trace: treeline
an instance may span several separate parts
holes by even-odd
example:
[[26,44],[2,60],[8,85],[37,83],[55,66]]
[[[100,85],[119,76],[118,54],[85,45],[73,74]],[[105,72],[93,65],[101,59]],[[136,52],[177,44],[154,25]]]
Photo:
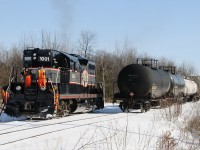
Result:
[[[25,36],[21,39],[18,44],[12,46],[8,49],[0,45],[0,69],[1,71],[0,76],[1,86],[8,84],[9,80],[10,73],[13,66],[22,66],[22,58],[23,50],[29,47],[55,49],[60,51],[64,51],[70,53],[76,53],[92,60],[96,62],[96,75],[97,81],[104,83],[105,87],[105,95],[106,101],[111,101],[113,94],[113,89],[116,93],[117,89],[116,83],[119,71],[128,64],[135,63],[137,58],[151,58],[148,54],[140,54],[134,46],[126,39],[120,44],[116,43],[112,52],[108,51],[105,49],[101,50],[96,48],[96,34],[89,31],[82,31],[78,40],[77,38],[77,44],[71,44],[70,39],[67,33],[63,32],[55,32],[53,33],[42,30],[40,38],[36,39],[37,38],[31,35]],[[184,62],[179,66],[176,65],[175,61],[164,57],[159,58],[153,58],[159,60],[159,64],[157,64],[161,66],[166,65],[176,66],[178,71],[181,75],[186,76],[196,74],[196,68],[191,64]]]
[[[98,51],[95,56],[94,59],[96,63],[96,67],[97,79],[105,83],[105,96],[107,101],[111,101],[112,99],[113,93],[118,91],[117,84],[116,82],[118,77],[118,73],[120,72],[122,68],[129,64],[136,63],[137,59],[137,58],[152,59],[156,59],[151,57],[146,54],[142,55],[138,53],[136,49],[133,47],[127,47],[125,46],[120,49],[116,49],[113,53],[109,53],[103,50],[102,51]],[[166,57],[162,57],[160,58],[155,58],[160,61],[158,61],[158,66],[175,66],[176,68],[176,72],[185,77],[196,75],[196,71],[194,66],[185,62],[184,62],[179,66],[176,65],[175,61],[165,58]]]
[[11,48],[13,49],[8,50],[1,48],[0,55],[0,85],[2,86],[8,84],[9,80],[10,73],[13,66],[22,66],[22,50],[16,47]]

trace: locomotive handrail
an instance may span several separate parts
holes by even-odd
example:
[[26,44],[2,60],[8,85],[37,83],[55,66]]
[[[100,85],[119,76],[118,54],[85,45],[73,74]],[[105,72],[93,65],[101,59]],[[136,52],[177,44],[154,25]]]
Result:
[[50,82],[52,89],[54,97],[54,101],[55,103],[55,99],[56,97],[55,92],[52,82],[51,78],[48,78],[48,79]]
[[12,67],[11,70],[9,80],[9,85],[10,83],[12,79],[11,79],[14,67]]
[[56,85],[57,87],[58,79],[58,74],[61,69],[61,67],[58,67],[57,73],[56,76]]
[[16,77],[13,77],[10,81],[6,91],[7,93],[9,91],[11,83],[14,79]]

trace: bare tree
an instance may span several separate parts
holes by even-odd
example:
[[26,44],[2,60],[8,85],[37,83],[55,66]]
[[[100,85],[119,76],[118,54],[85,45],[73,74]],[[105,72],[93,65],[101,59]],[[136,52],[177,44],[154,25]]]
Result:
[[41,33],[41,47],[45,49],[53,49],[62,51],[66,51],[69,52],[70,50],[70,40],[69,35],[66,30],[54,31],[53,33],[49,31],[45,30],[42,30]]
[[116,68],[112,71],[116,71],[115,74],[119,72],[124,66],[134,63],[136,60],[137,55],[137,51],[136,49],[126,37],[123,44],[118,44],[120,43],[116,42],[115,47],[115,49],[113,53],[113,60],[112,58],[114,68]]
[[31,32],[27,34],[23,33],[23,35],[21,35],[18,45],[18,47],[22,49],[26,49],[28,47],[35,47],[37,44],[37,40],[35,39],[37,39],[35,34]]
[[23,63],[22,65],[23,50],[21,47],[14,45],[13,45],[9,51],[10,55],[10,59],[8,65],[9,63],[11,67],[15,66],[20,67],[22,67]]
[[189,63],[184,62],[178,67],[178,71],[181,75],[186,77],[189,76],[197,74],[197,73],[196,69],[194,65]]
[[96,68],[96,76],[99,82],[100,81],[104,81],[105,85],[105,91],[106,101],[108,101],[112,98],[113,94],[113,85],[117,85],[116,83],[118,76],[118,75],[122,68],[129,64],[134,63],[137,56],[137,52],[136,50],[126,38],[124,42],[121,46],[120,44],[116,42],[115,49],[116,50],[112,53],[109,53],[104,50],[97,51],[95,56]]
[[174,61],[165,57],[158,58],[159,62],[158,60],[158,65],[161,66],[176,66]]
[[94,49],[96,40],[96,34],[90,31],[81,31],[80,38],[78,41],[78,45],[79,43],[78,47],[80,55],[83,55],[84,52],[84,56],[88,58],[89,58],[91,54]]
[[97,51],[95,56],[96,68],[96,78],[98,82],[100,82],[104,83],[105,91],[105,96],[107,100],[108,102],[108,100],[112,95],[112,89],[113,81],[111,80],[113,77],[112,73],[111,73],[114,68],[112,67],[114,66],[112,60],[113,62],[113,55],[110,53],[106,52],[106,50],[100,50],[98,51]]
[[9,75],[10,68],[9,68],[7,63],[9,62],[9,53],[5,48],[1,46],[0,49],[1,49],[0,54],[0,59],[1,57],[0,62],[0,70],[2,70],[2,71],[0,75],[0,86],[3,86],[7,81],[8,83],[8,78],[7,78]]
[[6,85],[4,84],[8,84],[9,77],[11,72],[11,68],[14,66],[22,66],[22,54],[21,50],[17,47],[13,45],[10,49],[11,50],[7,50],[5,49],[0,46],[1,51],[0,52],[0,59],[1,57],[0,64],[0,70],[2,70],[1,75],[0,73],[1,86]]

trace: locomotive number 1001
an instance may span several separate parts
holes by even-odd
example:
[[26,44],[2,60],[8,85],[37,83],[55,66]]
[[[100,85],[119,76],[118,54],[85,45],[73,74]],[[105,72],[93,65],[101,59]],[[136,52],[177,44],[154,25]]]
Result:
[[48,57],[39,57],[39,61],[44,62],[49,62],[50,60],[50,58]]

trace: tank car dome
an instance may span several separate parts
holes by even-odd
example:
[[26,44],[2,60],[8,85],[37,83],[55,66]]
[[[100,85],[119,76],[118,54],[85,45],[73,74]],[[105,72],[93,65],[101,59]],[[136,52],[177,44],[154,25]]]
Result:
[[151,89],[152,85],[151,69],[141,65],[137,64],[130,64],[122,69],[118,76],[118,85],[120,92],[122,95],[127,97],[131,95],[130,94],[134,95],[135,98],[143,97],[148,95]]

